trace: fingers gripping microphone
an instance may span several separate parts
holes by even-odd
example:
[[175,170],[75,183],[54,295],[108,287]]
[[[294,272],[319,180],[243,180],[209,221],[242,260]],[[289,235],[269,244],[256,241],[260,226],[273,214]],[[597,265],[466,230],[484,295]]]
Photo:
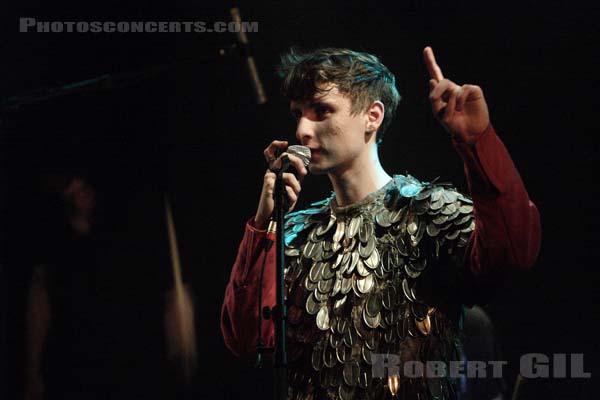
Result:
[[301,159],[302,162],[305,167],[309,167],[308,166],[310,162],[311,155],[311,151],[307,146],[297,145],[293,145],[288,147],[286,151],[287,153],[292,154]]
[[[286,152],[300,158],[305,168],[310,164],[311,152],[308,147],[300,145],[292,145],[287,148]],[[267,229],[267,239],[274,243],[276,237],[276,227],[277,225],[275,220],[272,216]],[[289,166],[289,161],[285,155],[282,159],[282,170],[285,171]]]

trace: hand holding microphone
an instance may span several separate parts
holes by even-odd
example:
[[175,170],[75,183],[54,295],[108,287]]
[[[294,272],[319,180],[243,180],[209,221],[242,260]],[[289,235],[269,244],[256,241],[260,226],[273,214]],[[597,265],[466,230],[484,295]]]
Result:
[[[310,148],[296,145],[288,147],[288,142],[275,140],[264,151],[265,158],[269,164],[269,168],[264,175],[263,186],[256,215],[254,221],[256,227],[260,229],[266,229],[275,206],[273,196],[276,178],[276,173],[272,171],[278,171],[283,167],[291,172],[283,172],[283,179],[290,206],[287,211],[291,211],[294,207],[298,199],[301,188],[301,182],[308,172],[307,167],[310,160]],[[277,155],[279,151],[284,151],[278,158]]]

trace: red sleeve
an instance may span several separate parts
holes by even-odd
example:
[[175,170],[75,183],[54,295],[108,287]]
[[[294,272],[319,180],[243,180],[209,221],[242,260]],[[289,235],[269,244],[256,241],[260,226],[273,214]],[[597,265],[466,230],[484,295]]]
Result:
[[490,124],[477,138],[472,146],[453,138],[453,143],[464,162],[464,169],[473,201],[476,226],[467,248],[469,266],[475,274],[486,272],[499,272],[511,270],[523,270],[531,267],[535,261],[539,252],[541,240],[540,216],[536,207],[530,199],[519,174],[506,148]]
[[[244,235],[239,247],[237,257],[232,270],[225,294],[221,315],[221,329],[226,346],[237,356],[246,357],[255,354],[258,336],[258,323],[259,319],[258,302],[258,292],[260,284],[260,271],[265,254],[263,243],[266,231],[256,229],[250,220],[246,225]],[[275,303],[275,251],[273,246],[269,252],[263,275],[262,292],[262,305],[272,307]],[[272,347],[274,343],[274,328],[272,320],[262,320],[262,328],[261,326],[263,346]]]

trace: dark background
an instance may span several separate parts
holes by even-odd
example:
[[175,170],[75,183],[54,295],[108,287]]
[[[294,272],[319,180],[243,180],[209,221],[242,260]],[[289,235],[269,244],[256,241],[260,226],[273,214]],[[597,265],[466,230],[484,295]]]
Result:
[[[235,44],[234,33],[92,34],[18,33],[18,17],[34,17],[40,20],[112,20],[229,21],[229,4],[192,2],[79,2],[62,0],[49,4],[29,0],[2,12],[0,99],[45,87],[53,87],[109,74],[119,77],[114,85],[97,85],[91,90],[2,111],[2,228],[0,398],[19,398],[23,357],[23,317],[31,266],[43,246],[44,204],[39,195],[39,175],[47,171],[82,172],[95,184],[114,223],[122,229],[124,241],[148,251],[140,263],[113,266],[101,274],[113,305],[122,304],[124,310],[116,315],[105,309],[97,318],[144,334],[124,336],[138,343],[106,359],[114,378],[136,371],[136,380],[127,382],[109,398],[121,398],[117,393],[138,394],[142,398],[263,398],[270,395],[270,374],[236,360],[225,348],[219,329],[220,305],[245,222],[254,213],[264,167],[262,149],[274,138],[293,140],[294,126],[273,71],[280,54],[293,44],[308,48],[327,46],[348,47],[376,54],[397,75],[397,85],[403,99],[380,153],[384,166],[389,172],[408,173],[428,181],[438,176],[466,190],[462,166],[445,133],[431,116],[427,96],[427,74],[420,55],[424,46],[431,45],[446,76],[458,83],[477,83],[484,89],[494,126],[510,152],[542,217],[543,243],[539,259],[532,271],[513,280],[489,307],[508,361],[507,382],[511,387],[520,356],[525,353],[583,353],[592,379],[547,379],[529,382],[537,398],[574,399],[595,398],[595,357],[597,353],[597,252],[598,196],[596,173],[597,152],[598,30],[599,10],[577,6],[555,5],[533,1],[483,8],[463,1],[451,6],[441,2],[404,1],[389,5],[365,2],[239,2],[243,20],[259,22],[259,32],[248,34],[270,102],[257,107],[243,60],[236,56],[219,57],[218,50]],[[185,279],[195,293],[199,367],[193,384],[185,389],[173,376],[173,368],[162,356],[162,299],[171,285],[161,199],[166,192],[172,200]],[[305,181],[301,205],[328,195],[330,189],[324,177],[310,177]],[[140,71],[161,65],[166,67],[141,79],[129,79]],[[132,387],[147,384],[148,391]]]

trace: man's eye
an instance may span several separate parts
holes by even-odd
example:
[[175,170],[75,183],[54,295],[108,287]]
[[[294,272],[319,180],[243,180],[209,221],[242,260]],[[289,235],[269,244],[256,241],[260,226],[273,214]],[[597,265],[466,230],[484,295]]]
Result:
[[317,106],[315,109],[316,114],[322,116],[329,112],[331,110],[326,106]]
[[293,110],[292,112],[291,110],[291,115],[292,115],[294,119],[298,120],[301,116],[301,113],[298,111],[297,110]]

